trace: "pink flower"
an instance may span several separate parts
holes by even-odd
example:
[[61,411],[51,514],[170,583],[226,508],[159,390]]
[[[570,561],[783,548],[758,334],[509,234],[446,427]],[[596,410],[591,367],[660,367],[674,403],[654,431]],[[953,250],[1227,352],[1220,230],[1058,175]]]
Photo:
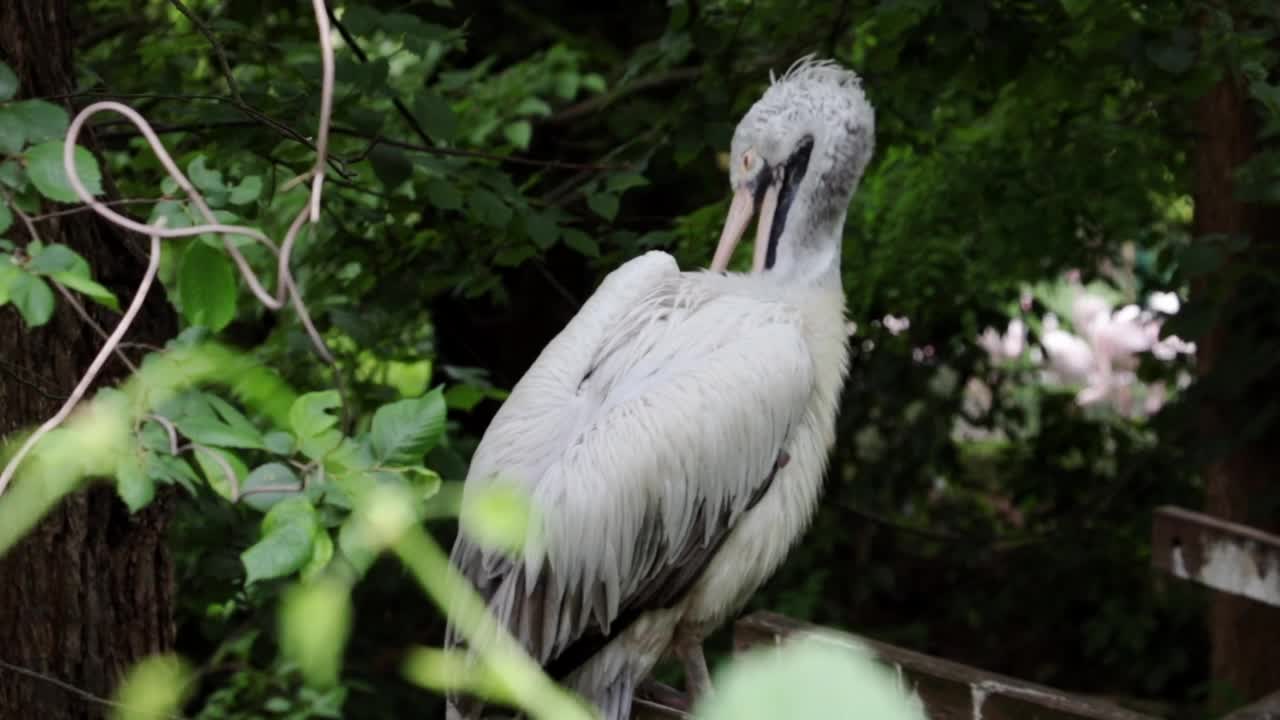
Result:
[[[1095,366],[1094,352],[1089,344],[1082,339],[1066,331],[1057,328],[1055,321],[1052,328],[1045,331],[1042,336],[1042,344],[1048,356],[1051,368],[1072,381],[1085,381]],[[1044,326],[1049,327],[1050,323],[1046,322]]]
[[1077,329],[1086,328],[1096,318],[1101,315],[1110,313],[1111,309],[1110,303],[1100,296],[1087,292],[1079,292],[1072,301],[1071,318],[1074,325]]
[[1020,318],[1015,318],[1010,321],[1003,336],[992,327],[986,327],[978,339],[979,345],[985,350],[993,361],[1019,358],[1026,346],[1026,325]]
[[1111,314],[1105,313],[1095,316],[1086,327],[1085,332],[1101,362],[1109,366],[1119,360],[1126,364],[1132,361],[1131,355],[1148,350],[1151,345],[1151,338],[1141,319],[1141,310],[1135,305],[1129,305]]
[[1021,319],[1015,318],[1010,321],[1004,336],[1002,345],[1005,356],[1009,358],[1015,358],[1021,355],[1023,349],[1025,344],[1026,334],[1026,329],[1025,325]]
[[882,320],[884,327],[893,335],[897,335],[909,329],[910,325],[910,320],[906,317],[897,317],[891,314],[887,314]]
[[1172,360],[1180,354],[1193,355],[1196,351],[1195,343],[1185,341],[1175,335],[1171,335],[1154,343],[1151,348],[1152,354],[1159,359],[1166,361]]

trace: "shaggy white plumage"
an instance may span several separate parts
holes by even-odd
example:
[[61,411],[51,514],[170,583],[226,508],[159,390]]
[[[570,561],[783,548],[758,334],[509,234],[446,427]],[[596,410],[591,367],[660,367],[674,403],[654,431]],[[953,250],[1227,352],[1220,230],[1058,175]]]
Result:
[[[564,330],[548,345],[500,409],[473,456],[463,503],[494,482],[511,482],[528,492],[539,515],[519,556],[480,546],[463,531],[454,547],[453,560],[486,598],[493,613],[539,661],[602,709],[609,719],[628,717],[633,690],[666,651],[701,661],[700,639],[739,608],[780,563],[811,520],[819,496],[847,362],[844,298],[839,279],[840,242],[848,201],[871,155],[875,120],[855,74],[807,57],[774,82],[739,125],[732,146],[731,183],[734,188],[782,188],[768,271],[749,275],[681,271],[666,253],[650,252],[614,270]],[[452,706],[452,716],[478,717],[482,707],[473,703]]]

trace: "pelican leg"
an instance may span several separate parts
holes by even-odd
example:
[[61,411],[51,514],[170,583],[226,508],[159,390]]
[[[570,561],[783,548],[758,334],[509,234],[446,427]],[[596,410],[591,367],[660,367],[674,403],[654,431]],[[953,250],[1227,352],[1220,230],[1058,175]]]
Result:
[[702,645],[699,640],[693,640],[689,642],[682,642],[675,648],[675,654],[683,664],[685,675],[685,688],[691,704],[695,704],[705,695],[710,695],[713,691],[710,675],[703,651]]
[[642,683],[636,692],[635,703],[650,707],[678,710],[684,712],[688,712],[692,709],[689,697],[683,692],[651,678]]

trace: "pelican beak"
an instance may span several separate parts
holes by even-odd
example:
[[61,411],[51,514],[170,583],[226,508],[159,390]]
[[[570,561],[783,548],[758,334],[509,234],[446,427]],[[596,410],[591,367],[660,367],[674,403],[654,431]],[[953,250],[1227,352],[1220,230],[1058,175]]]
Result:
[[760,216],[757,222],[757,230],[754,244],[752,272],[757,273],[765,269],[772,228],[778,200],[779,188],[777,183],[770,183],[766,189],[761,204]]
[[713,260],[710,267],[710,271],[719,272],[724,271],[732,258],[733,252],[749,224],[754,212],[754,197],[750,187],[742,187],[735,192]]

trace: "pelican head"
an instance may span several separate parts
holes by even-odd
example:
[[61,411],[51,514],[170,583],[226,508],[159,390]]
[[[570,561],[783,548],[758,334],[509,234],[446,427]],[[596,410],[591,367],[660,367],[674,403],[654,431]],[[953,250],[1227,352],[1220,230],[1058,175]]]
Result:
[[775,79],[734,130],[730,158],[730,180],[734,195],[711,270],[724,271],[753,216],[759,212],[752,270],[775,272],[784,277],[820,282],[837,280],[843,225],[849,201],[871,157],[874,145],[874,112],[863,92],[859,76],[831,62],[805,57],[779,78]]

